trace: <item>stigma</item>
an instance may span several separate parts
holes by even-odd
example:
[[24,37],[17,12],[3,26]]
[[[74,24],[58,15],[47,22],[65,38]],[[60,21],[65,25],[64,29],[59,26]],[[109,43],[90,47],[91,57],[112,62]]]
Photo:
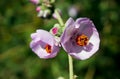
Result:
[[82,46],[86,46],[88,43],[88,37],[86,35],[82,34],[78,36],[77,35],[76,41],[77,45]]
[[52,49],[51,51],[51,46],[48,44],[46,44],[45,49],[47,53],[51,53]]

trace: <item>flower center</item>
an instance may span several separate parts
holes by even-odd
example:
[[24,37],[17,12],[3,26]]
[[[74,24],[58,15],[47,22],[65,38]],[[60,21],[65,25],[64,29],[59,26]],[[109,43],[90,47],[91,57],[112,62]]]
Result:
[[77,35],[76,41],[77,45],[82,46],[86,46],[88,42],[88,37],[86,35],[82,34],[78,36]]
[[45,49],[47,53],[51,53],[52,49],[51,51],[51,46],[47,44],[45,47]]

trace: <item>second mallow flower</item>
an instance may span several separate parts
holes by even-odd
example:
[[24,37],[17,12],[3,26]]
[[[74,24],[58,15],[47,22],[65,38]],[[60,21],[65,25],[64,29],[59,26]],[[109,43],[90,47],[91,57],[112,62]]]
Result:
[[62,46],[66,52],[75,58],[82,60],[88,59],[90,57],[95,53],[96,53],[96,52],[99,48],[100,39],[99,36],[97,29],[96,30],[95,26],[91,20],[87,18],[79,18],[75,21],[71,18],[69,18],[65,25],[65,29],[62,35],[61,36],[61,42]]
[[54,36],[48,32],[44,30],[37,30],[36,33],[31,34],[32,42],[31,40],[30,47],[34,53],[35,52],[40,58],[46,59],[55,57],[59,51],[59,46],[56,45],[56,42]]

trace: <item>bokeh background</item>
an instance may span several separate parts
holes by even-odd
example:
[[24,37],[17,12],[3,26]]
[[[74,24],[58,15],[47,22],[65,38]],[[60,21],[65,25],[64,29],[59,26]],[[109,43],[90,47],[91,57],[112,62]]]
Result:
[[[59,79],[57,78],[61,76],[67,79],[68,79],[68,61],[67,54],[61,49],[60,53],[55,57],[56,58],[46,60],[40,59],[38,58],[36,54],[33,53],[29,47],[29,44],[31,40],[30,35],[32,33],[36,31],[36,29],[41,29],[50,30],[51,27],[57,22],[55,19],[45,20],[41,19],[37,17],[37,13],[35,10],[36,6],[29,2],[29,0],[0,0],[0,79]],[[99,32],[101,40],[100,48],[98,52],[93,56],[87,60],[82,61],[74,59],[74,74],[78,75],[77,79],[120,79],[120,50],[119,52],[120,46],[120,1],[118,0],[56,0],[56,7],[60,8],[62,12],[62,18],[64,19],[64,23],[69,17],[69,13],[68,13],[71,6],[75,7],[77,11],[77,15],[73,18],[75,19],[79,17],[87,17],[91,19],[94,23]]]

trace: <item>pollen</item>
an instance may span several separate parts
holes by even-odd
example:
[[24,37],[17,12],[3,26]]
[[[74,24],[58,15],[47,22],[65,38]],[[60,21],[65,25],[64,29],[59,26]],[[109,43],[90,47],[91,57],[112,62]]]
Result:
[[45,49],[47,53],[51,53],[52,49],[51,51],[51,46],[47,44],[45,47]]
[[76,41],[77,45],[82,46],[86,46],[88,43],[88,37],[86,35],[82,34],[78,36],[77,35]]

